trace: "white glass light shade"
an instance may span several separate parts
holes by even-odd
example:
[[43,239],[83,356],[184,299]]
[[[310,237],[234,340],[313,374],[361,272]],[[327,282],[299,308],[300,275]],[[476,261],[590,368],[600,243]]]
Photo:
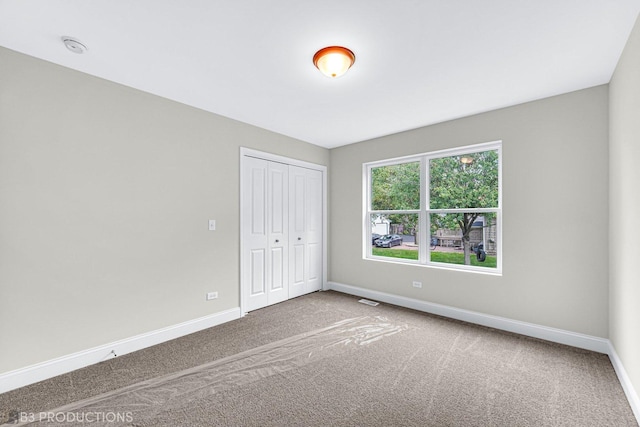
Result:
[[355,61],[355,56],[352,51],[346,48],[338,46],[331,46],[319,50],[314,56],[313,61],[315,66],[325,75],[332,78],[340,77],[342,75],[352,66]]

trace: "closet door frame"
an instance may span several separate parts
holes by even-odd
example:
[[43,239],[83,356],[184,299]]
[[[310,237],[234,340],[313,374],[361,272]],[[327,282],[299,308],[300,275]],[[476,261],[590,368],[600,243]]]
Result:
[[305,168],[320,171],[322,175],[322,247],[322,290],[327,290],[327,168],[326,166],[290,158],[244,147],[240,147],[240,180],[239,197],[240,209],[239,213],[240,231],[240,307],[242,316],[247,315],[249,289],[250,283],[244,276],[244,235],[245,231],[242,219],[242,211],[246,208],[243,204],[243,197],[245,173],[245,160],[249,157],[291,165]]

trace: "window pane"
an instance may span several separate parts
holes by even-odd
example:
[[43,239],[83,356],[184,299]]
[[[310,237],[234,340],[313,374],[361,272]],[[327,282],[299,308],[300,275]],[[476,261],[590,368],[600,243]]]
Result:
[[492,150],[483,152],[439,158],[430,160],[430,209],[498,208],[498,151]]
[[429,261],[442,263],[468,265],[491,268],[497,268],[497,230],[495,213],[459,213],[455,214],[430,214],[430,226],[431,232]]
[[418,260],[419,256],[418,245],[418,214],[387,214],[383,215],[373,214],[370,217],[372,234],[372,238],[369,243],[372,247],[372,255],[413,260]]
[[418,210],[420,207],[420,162],[407,163],[372,168],[371,173],[371,210]]

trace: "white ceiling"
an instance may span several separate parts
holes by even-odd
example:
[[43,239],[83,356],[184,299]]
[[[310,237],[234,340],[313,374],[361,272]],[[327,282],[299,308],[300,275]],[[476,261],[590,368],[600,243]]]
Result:
[[[640,9],[640,0],[266,0],[0,0],[0,45],[7,48],[321,146],[334,147],[601,84],[608,83]],[[333,80],[322,75],[312,64],[312,57],[319,48],[335,44],[347,46],[356,53],[356,63],[344,77]],[[90,48],[82,56],[68,51],[59,38],[64,35],[76,37]]]

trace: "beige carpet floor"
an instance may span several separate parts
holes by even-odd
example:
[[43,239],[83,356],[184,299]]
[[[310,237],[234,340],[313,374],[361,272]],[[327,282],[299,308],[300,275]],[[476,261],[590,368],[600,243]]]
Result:
[[[0,395],[0,423],[26,425],[237,426],[638,426],[607,356],[511,334],[383,304],[374,308],[357,302],[357,298],[330,291],[309,295],[253,312],[243,318],[163,344]],[[43,422],[19,423],[26,420],[44,418]]]

